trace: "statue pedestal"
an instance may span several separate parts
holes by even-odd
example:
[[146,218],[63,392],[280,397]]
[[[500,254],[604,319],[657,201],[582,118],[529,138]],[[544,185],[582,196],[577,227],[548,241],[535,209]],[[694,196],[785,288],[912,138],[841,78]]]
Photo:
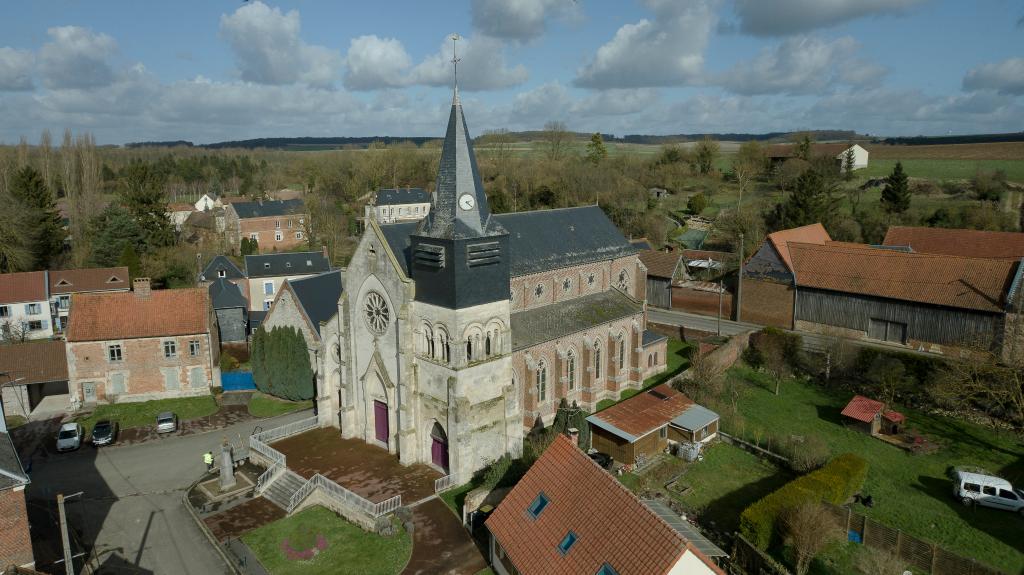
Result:
[[221,491],[226,491],[232,488],[236,485],[236,480],[233,465],[232,450],[230,445],[222,445],[220,472],[220,487]]

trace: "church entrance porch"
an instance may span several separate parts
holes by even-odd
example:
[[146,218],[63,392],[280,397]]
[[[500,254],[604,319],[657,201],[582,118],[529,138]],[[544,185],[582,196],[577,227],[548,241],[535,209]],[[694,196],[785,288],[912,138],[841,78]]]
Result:
[[363,440],[342,438],[336,428],[319,428],[273,442],[271,446],[285,455],[288,469],[307,479],[318,473],[372,502],[377,503],[401,494],[402,504],[410,505],[434,494],[434,481],[443,475],[427,464],[404,465],[384,448],[367,443]]

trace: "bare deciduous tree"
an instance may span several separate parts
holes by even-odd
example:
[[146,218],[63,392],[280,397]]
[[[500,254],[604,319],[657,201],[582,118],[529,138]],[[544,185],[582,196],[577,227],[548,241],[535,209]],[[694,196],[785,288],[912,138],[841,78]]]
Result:
[[808,571],[810,565],[814,558],[833,542],[839,539],[840,532],[834,520],[822,506],[816,503],[806,503],[788,511],[783,520],[784,537],[786,544],[792,547],[795,555],[795,571],[797,575],[805,575]]
[[899,575],[907,569],[907,563],[892,553],[868,547],[864,547],[861,551],[856,560],[856,568],[866,575]]
[[545,124],[543,137],[546,147],[546,154],[549,160],[557,161],[563,157],[566,151],[571,135],[568,131],[565,123],[558,121],[550,121]]

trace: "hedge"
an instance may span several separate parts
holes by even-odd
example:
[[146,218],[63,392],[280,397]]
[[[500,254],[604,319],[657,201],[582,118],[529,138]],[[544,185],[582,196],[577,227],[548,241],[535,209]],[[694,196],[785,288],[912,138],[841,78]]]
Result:
[[824,500],[837,505],[842,504],[860,490],[867,476],[868,462],[855,454],[847,453],[833,458],[829,463],[817,470],[794,480],[756,502],[743,511],[740,520],[740,533],[754,545],[763,550],[770,546],[775,533],[777,520],[783,512],[806,503],[816,503]]

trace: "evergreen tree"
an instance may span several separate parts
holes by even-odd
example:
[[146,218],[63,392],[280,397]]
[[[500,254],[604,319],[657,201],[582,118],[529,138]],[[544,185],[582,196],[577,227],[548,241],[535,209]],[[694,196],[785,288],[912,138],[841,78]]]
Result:
[[898,161],[890,175],[886,179],[886,186],[882,193],[880,201],[884,210],[888,213],[903,213],[909,208],[911,200],[911,196],[909,188],[908,176],[903,170],[901,162]]
[[141,264],[140,259],[134,245],[131,243],[125,243],[124,247],[118,260],[118,265],[128,267],[130,280],[134,280],[134,278],[138,277]]
[[796,157],[808,162],[811,162],[812,146],[812,141],[809,134],[804,133],[796,144]]
[[39,172],[30,166],[25,166],[15,172],[10,184],[11,195],[20,208],[27,233],[26,244],[31,256],[34,269],[48,269],[62,251],[66,235],[63,228],[63,224],[52,193]]
[[258,390],[264,393],[291,400],[305,400],[312,399],[314,394],[313,373],[309,360],[306,342],[300,333],[292,327],[276,327],[268,332],[261,327],[254,336],[250,358],[254,381]]
[[121,198],[125,207],[144,232],[144,247],[147,252],[159,247],[168,246],[174,243],[173,227],[167,215],[168,205],[163,193],[164,176],[148,164],[134,162],[122,170],[122,187]]
[[250,365],[255,385],[258,390],[263,393],[270,394],[269,373],[267,372],[266,357],[266,341],[268,334],[264,328],[260,327],[253,336],[250,353]]
[[601,134],[599,132],[595,132],[592,136],[590,141],[587,145],[587,158],[592,164],[597,165],[606,158],[608,153],[603,141]]
[[714,164],[719,152],[719,143],[706,136],[704,139],[695,146],[694,153],[694,160],[698,172],[702,175],[708,175],[712,173],[714,169]]
[[575,427],[579,432],[579,447],[585,451],[590,448],[590,429],[586,419],[589,413],[578,406],[577,401],[573,401],[570,411],[570,427]]
[[816,170],[811,169],[804,172],[797,180],[789,198],[781,208],[782,223],[785,228],[793,228],[820,222],[828,228],[836,217],[838,205],[835,195],[835,184],[831,183]]
[[560,401],[558,406],[552,426],[552,432],[555,434],[563,434],[570,426],[569,421],[570,409],[567,399],[563,397]]
[[127,265],[120,263],[121,257],[129,246],[138,254],[140,249],[144,244],[146,234],[140,224],[123,208],[115,204],[111,204],[92,221],[90,225],[94,248],[91,256],[93,265],[102,266]]
[[856,155],[852,145],[844,152],[843,159],[843,167],[844,179],[848,181],[852,180],[855,164]]

